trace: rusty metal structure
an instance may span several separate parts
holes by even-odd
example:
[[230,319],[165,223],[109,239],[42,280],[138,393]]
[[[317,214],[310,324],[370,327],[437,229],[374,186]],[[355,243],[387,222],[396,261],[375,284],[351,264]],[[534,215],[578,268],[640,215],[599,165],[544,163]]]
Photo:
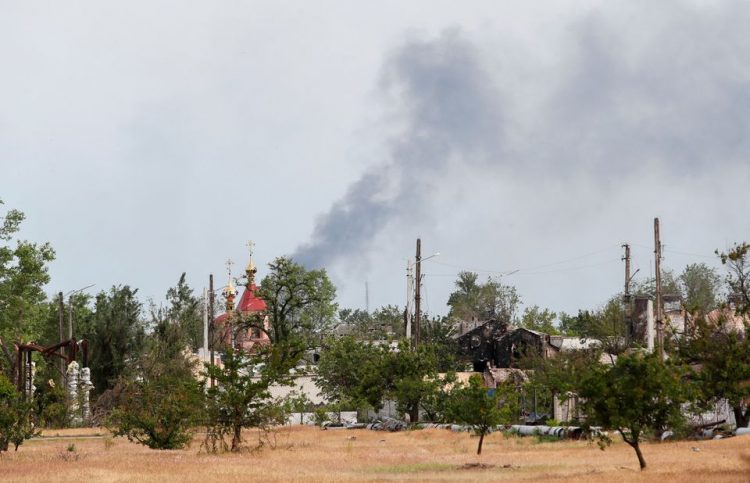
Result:
[[32,352],[38,352],[47,359],[56,357],[65,361],[66,365],[76,360],[79,352],[82,354],[84,368],[88,366],[88,341],[85,339],[79,341],[74,338],[72,338],[50,346],[43,346],[32,343],[16,343],[16,368],[15,380],[18,390],[26,397],[30,395],[30,387],[33,383],[32,362]]

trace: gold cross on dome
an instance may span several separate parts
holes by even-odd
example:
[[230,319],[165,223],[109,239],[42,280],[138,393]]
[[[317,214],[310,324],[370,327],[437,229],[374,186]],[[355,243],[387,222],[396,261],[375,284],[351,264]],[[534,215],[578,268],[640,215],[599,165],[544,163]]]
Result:
[[254,250],[255,242],[251,240],[246,243],[246,248],[247,246],[249,253],[251,259],[254,252]]
[[235,263],[230,259],[228,259],[225,263],[226,266],[228,271],[228,275],[231,276],[231,266]]

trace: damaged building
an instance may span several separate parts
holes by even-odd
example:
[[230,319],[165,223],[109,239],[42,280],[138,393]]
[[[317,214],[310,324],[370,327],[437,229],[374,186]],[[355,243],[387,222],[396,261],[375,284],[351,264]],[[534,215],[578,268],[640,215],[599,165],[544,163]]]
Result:
[[490,320],[483,323],[471,326],[464,332],[457,336],[457,342],[466,359],[471,361],[474,371],[483,372],[488,368],[517,368],[520,361],[526,357],[533,356],[549,358],[562,351],[589,349],[595,345],[597,341],[571,337],[550,335],[545,333],[525,328],[514,327],[510,323],[494,320]]

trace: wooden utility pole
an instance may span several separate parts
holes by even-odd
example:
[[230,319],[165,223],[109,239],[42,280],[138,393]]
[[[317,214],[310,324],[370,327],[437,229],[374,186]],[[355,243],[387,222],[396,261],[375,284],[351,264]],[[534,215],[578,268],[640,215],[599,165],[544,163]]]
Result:
[[660,273],[661,249],[659,219],[655,217],[654,222],[655,252],[655,311],[657,348],[659,356],[663,361],[664,358],[664,339],[663,326],[662,303],[661,272]]
[[419,345],[421,337],[421,329],[420,325],[421,319],[421,247],[421,239],[418,238],[416,242],[416,252],[415,275],[415,303],[414,326],[414,348]]
[[[59,342],[63,341],[64,337],[64,296],[62,290],[58,295],[59,299],[58,302],[59,336]],[[59,361],[59,365],[61,376],[61,380],[65,381],[64,380],[65,376],[65,363],[61,358]]]
[[414,283],[411,260],[407,260],[406,279],[407,289],[406,293],[405,316],[405,330],[406,338],[411,341],[413,335],[412,314],[413,295]]
[[73,295],[72,293],[69,297],[69,310],[68,331],[68,339],[72,339],[73,337],[73,301],[72,299]]
[[630,281],[631,277],[630,272],[630,263],[631,259],[630,254],[630,248],[629,244],[623,244],[622,246],[625,250],[625,254],[623,258],[625,262],[625,276],[624,293],[626,300],[629,299],[630,293]]
[[[213,276],[211,273],[209,279],[208,304],[209,328],[210,361],[211,365],[215,365],[214,334],[214,299]],[[211,376],[210,382],[210,386],[213,387],[215,383],[214,378]]]

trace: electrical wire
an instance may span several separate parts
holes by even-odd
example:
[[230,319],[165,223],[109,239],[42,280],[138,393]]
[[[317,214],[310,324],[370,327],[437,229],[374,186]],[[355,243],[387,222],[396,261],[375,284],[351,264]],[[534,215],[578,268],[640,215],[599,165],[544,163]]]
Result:
[[[507,276],[518,273],[522,274],[553,273],[559,271],[577,270],[583,268],[587,268],[589,265],[581,267],[569,267],[557,270],[537,272],[537,270],[545,268],[552,267],[579,260],[613,250],[613,246],[603,249],[558,261],[535,266],[513,270],[506,270],[502,271],[498,270],[482,269],[473,268],[457,265],[447,263],[436,260],[431,260],[431,263],[463,271],[468,271],[478,273],[484,273],[495,274],[503,276]],[[452,276],[448,274],[434,274],[431,276]],[[591,266],[598,266],[603,263],[599,263]],[[606,263],[611,263],[611,261],[607,261]]]

